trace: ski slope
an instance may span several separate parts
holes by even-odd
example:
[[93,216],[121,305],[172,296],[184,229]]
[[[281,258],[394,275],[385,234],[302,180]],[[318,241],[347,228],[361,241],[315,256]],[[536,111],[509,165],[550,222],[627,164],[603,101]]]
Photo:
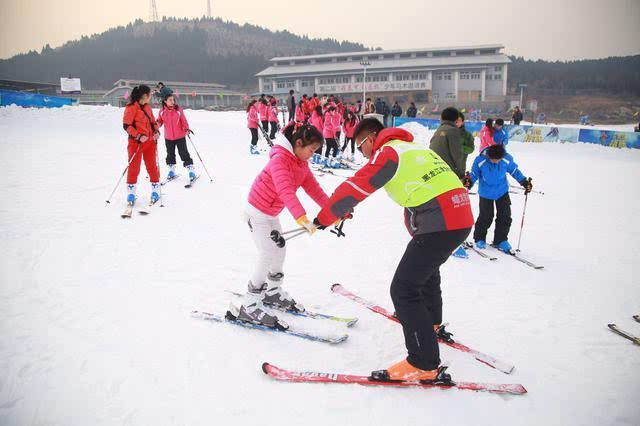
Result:
[[[639,425],[640,417],[640,348],[606,329],[610,321],[639,336],[640,326],[630,317],[640,312],[638,198],[640,151],[613,149],[589,144],[509,144],[509,149],[522,169],[546,195],[529,195],[521,255],[546,267],[540,272],[500,254],[494,263],[471,253],[468,260],[452,258],[442,267],[445,321],[462,343],[517,365],[511,376],[494,370],[455,350],[441,345],[441,355],[456,380],[524,384],[529,394],[510,397],[456,390],[395,389],[341,385],[280,383],[261,372],[263,361],[294,370],[363,374],[386,367],[406,356],[400,326],[330,291],[335,281],[390,310],[389,283],[409,237],[402,224],[402,211],[380,191],[358,207],[340,240],[326,231],[289,241],[284,286],[309,309],[360,319],[351,330],[335,322],[285,316],[289,324],[317,332],[351,335],[344,344],[331,345],[194,319],[189,314],[193,309],[224,313],[231,297],[225,290],[244,291],[255,251],[242,213],[250,184],[268,157],[248,154],[249,137],[244,112],[187,111],[195,143],[215,181],[210,184],[189,144],[201,178],[192,189],[183,189],[184,177],[163,187],[164,207],[123,221],[125,189],[122,185],[107,208],[104,202],[126,164],[126,138],[122,128],[122,108],[81,106],[52,109],[0,108],[0,150],[4,165],[0,201],[3,254],[0,263],[0,425],[210,425],[215,424],[488,425]],[[513,224],[509,240],[516,245],[524,197],[512,193]],[[137,191],[141,202],[147,201],[150,190],[143,167]],[[330,193],[342,180],[328,174],[318,179]],[[301,196],[311,218],[319,210],[305,195]],[[428,141],[429,131],[410,126],[419,140]],[[285,230],[296,225],[285,211],[281,217]]]

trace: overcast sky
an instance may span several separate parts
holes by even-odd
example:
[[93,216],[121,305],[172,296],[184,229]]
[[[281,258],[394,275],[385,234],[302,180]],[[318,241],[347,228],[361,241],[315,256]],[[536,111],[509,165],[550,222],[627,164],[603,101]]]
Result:
[[[505,53],[535,59],[562,60],[640,54],[640,0],[456,0],[450,1],[410,0],[315,0],[307,2],[300,0],[241,0],[229,1],[211,0],[213,15],[242,24],[247,22],[275,30],[286,29],[294,33],[314,37],[330,37],[362,43],[366,46],[390,49],[440,47],[499,43],[506,46]],[[33,49],[38,51],[47,43],[56,47],[71,39],[102,32],[111,27],[126,24],[138,18],[148,20],[150,0],[0,0],[0,59]],[[156,0],[159,16],[197,17],[206,14],[207,0]]]

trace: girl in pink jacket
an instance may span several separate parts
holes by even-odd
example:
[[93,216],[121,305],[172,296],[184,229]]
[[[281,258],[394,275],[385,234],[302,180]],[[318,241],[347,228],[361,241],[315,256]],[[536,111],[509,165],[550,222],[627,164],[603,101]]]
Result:
[[329,199],[309,169],[308,161],[318,147],[322,145],[322,135],[312,126],[304,124],[294,131],[295,125],[291,124],[284,130],[283,134],[278,134],[273,149],[269,152],[270,160],[254,180],[249,194],[246,218],[259,254],[253,274],[248,284],[248,291],[239,308],[231,304],[227,316],[243,321],[260,324],[270,327],[284,329],[289,327],[266,310],[263,305],[287,311],[304,311],[304,307],[298,303],[282,289],[283,265],[285,254],[285,246],[279,247],[271,238],[272,231],[282,231],[278,215],[286,208],[300,226],[311,235],[316,231],[316,226],[307,219],[306,212],[295,193],[301,187],[321,208]]
[[489,118],[485,121],[485,126],[481,129],[480,134],[480,138],[481,142],[479,150],[480,154],[487,148],[493,145],[495,145],[495,141],[493,139],[494,128],[493,127],[493,119]]
[[164,98],[157,120],[159,127],[164,126],[164,133],[166,149],[166,163],[169,168],[167,180],[172,180],[178,177],[175,172],[176,161],[175,150],[177,148],[184,167],[188,169],[189,180],[194,180],[196,177],[193,161],[188,151],[185,136],[191,131],[183,109],[177,105],[174,95],[170,94]]
[[349,109],[346,113],[346,117],[343,125],[345,133],[345,140],[343,145],[341,149],[342,153],[344,153],[350,141],[351,144],[351,156],[347,157],[352,161],[356,160],[355,159],[355,145],[354,132],[358,122],[357,118],[354,112]]
[[275,135],[278,130],[279,124],[278,119],[278,115],[277,102],[275,98],[271,98],[268,109],[268,119],[270,123],[271,127],[270,139],[272,140],[275,139]]
[[[324,167],[330,167],[334,166],[333,162],[339,150],[338,144],[336,138],[337,133],[340,127],[340,118],[337,112],[337,109],[335,105],[328,106],[328,108],[324,118],[323,137],[325,138],[326,148],[324,162]],[[328,158],[331,151],[331,159]]]
[[257,108],[262,127],[262,130],[267,133],[268,133],[269,130],[268,125],[269,121],[268,120],[268,101],[264,98],[260,98],[257,104],[258,108]]
[[305,122],[306,117],[305,116],[303,101],[301,100],[300,100],[296,108],[295,113],[295,120],[297,123],[301,123]]
[[258,134],[258,125],[259,117],[256,105],[257,101],[253,100],[247,105],[247,126],[251,133],[251,137],[250,154],[259,154],[259,151],[257,150]]

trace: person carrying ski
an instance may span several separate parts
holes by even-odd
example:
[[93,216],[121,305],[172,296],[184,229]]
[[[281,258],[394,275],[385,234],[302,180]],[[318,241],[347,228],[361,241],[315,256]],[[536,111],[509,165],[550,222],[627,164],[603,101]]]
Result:
[[328,199],[309,168],[308,160],[318,148],[322,146],[323,138],[319,131],[310,125],[304,124],[294,131],[294,124],[289,124],[282,134],[278,134],[274,146],[270,152],[270,160],[253,182],[248,198],[248,204],[246,208],[246,219],[258,252],[258,259],[248,285],[248,289],[240,307],[231,305],[227,314],[239,320],[285,330],[288,326],[267,310],[264,305],[286,311],[304,311],[304,307],[298,303],[282,288],[283,266],[286,251],[284,246],[280,247],[271,238],[272,231],[282,232],[279,215],[285,207],[295,219],[297,223],[311,235],[316,231],[316,226],[307,219],[306,212],[295,192],[301,187],[319,207],[325,205]]
[[150,201],[155,204],[160,198],[159,191],[160,187],[159,180],[159,173],[157,161],[157,141],[159,137],[158,126],[149,103],[151,96],[151,88],[145,85],[141,85],[133,88],[129,97],[129,102],[124,109],[123,127],[128,136],[128,159],[130,163],[127,174],[127,204],[134,205],[136,198],[136,187],[142,159],[144,159],[145,166],[151,180],[151,192]]
[[162,107],[159,113],[157,121],[159,127],[165,126],[164,134],[166,150],[167,154],[166,159],[166,163],[169,167],[168,180],[176,178],[175,170],[176,162],[175,149],[177,148],[184,167],[188,169],[188,176],[191,181],[196,178],[193,161],[189,154],[185,137],[191,131],[183,109],[176,103],[174,94],[170,94],[163,100]]
[[504,145],[492,145],[475,158],[470,174],[464,178],[464,186],[469,189],[477,182],[479,182],[479,215],[476,222],[473,236],[477,249],[486,249],[486,237],[487,231],[493,221],[494,215],[494,203],[497,212],[493,243],[501,251],[511,254],[512,248],[508,240],[508,235],[512,221],[511,214],[511,203],[509,195],[509,186],[507,178],[508,173],[524,188],[527,195],[532,189],[531,180],[525,177],[511,155],[506,152]]
[[251,138],[250,153],[256,155],[260,153],[257,149],[258,135],[258,126],[259,116],[257,108],[257,100],[251,100],[247,107],[247,126],[249,129],[251,134]]
[[[469,234],[474,221],[467,192],[459,179],[446,163],[433,151],[413,142],[413,136],[402,128],[385,128],[376,118],[364,118],[355,129],[356,146],[369,161],[353,176],[339,186],[314,220],[319,229],[324,229],[352,212],[355,206],[383,187],[391,199],[404,208],[404,219],[406,227],[412,237],[393,277],[390,290],[397,317],[402,326],[408,353],[408,357],[384,370],[372,372],[372,378],[376,380],[411,380],[448,381],[450,377],[441,366],[437,338],[450,340],[451,336],[442,325],[442,308],[440,267]],[[377,256],[381,253],[369,250],[365,255]]]

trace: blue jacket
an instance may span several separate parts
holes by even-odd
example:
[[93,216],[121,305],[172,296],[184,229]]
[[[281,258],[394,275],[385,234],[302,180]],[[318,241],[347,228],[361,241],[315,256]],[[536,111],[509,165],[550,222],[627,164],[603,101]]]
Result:
[[499,130],[494,130],[494,132],[493,139],[496,144],[508,145],[509,140],[508,139],[508,134],[505,130],[504,126]]
[[509,191],[509,186],[506,174],[508,173],[519,183],[526,179],[511,155],[506,153],[504,158],[497,164],[492,163],[484,150],[474,161],[470,174],[472,187],[479,180],[479,189],[478,193],[480,197],[495,200],[500,198]]

